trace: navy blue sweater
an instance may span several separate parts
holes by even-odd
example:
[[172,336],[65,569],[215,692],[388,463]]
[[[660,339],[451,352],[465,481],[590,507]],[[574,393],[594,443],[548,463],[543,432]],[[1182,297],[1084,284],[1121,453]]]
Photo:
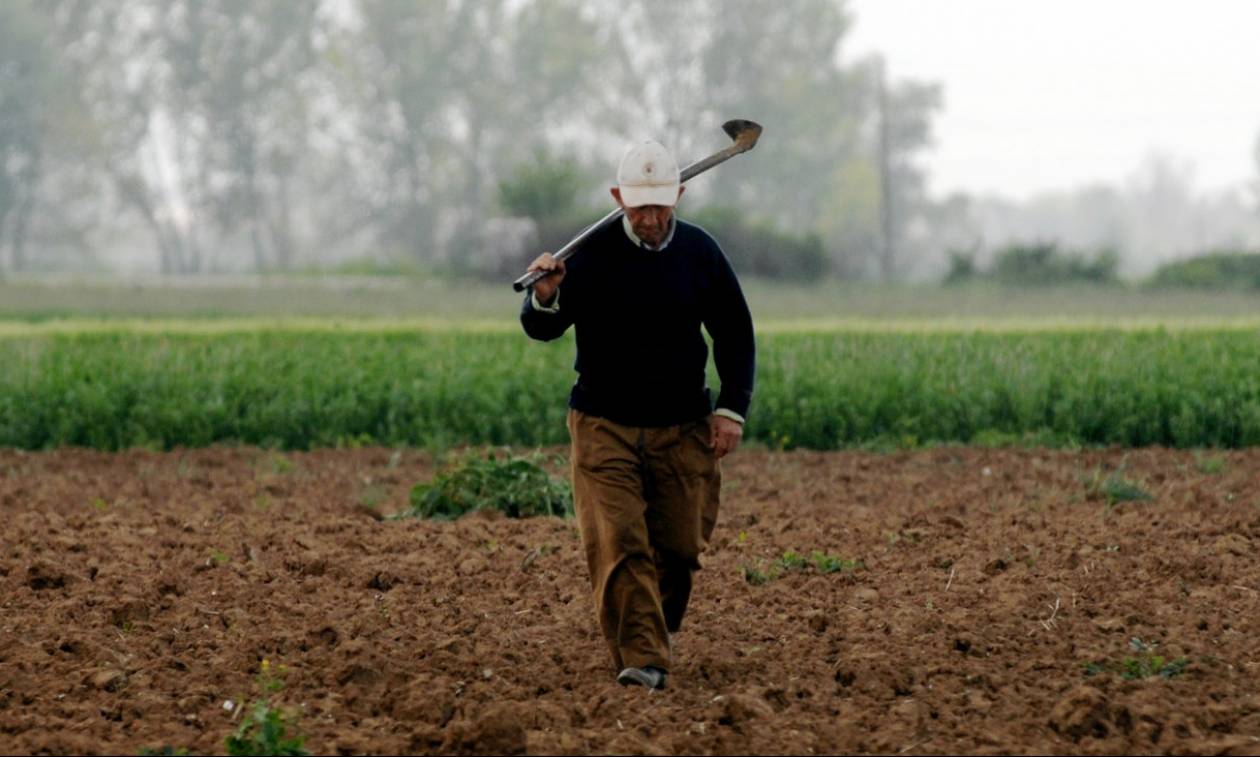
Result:
[[611,224],[587,241],[580,252],[566,262],[567,273],[558,291],[558,313],[536,310],[527,292],[520,316],[525,332],[532,338],[546,341],[558,338],[573,324],[576,334],[578,379],[570,394],[570,407],[629,426],[666,426],[697,420],[713,410],[706,382],[707,345],[701,333],[702,324],[712,338],[715,362],[722,387],[716,405],[747,417],[754,382],[755,348],[751,316],[734,271],[716,241],[701,228],[678,220],[672,239],[664,249],[655,252],[636,245],[626,234],[620,222]]

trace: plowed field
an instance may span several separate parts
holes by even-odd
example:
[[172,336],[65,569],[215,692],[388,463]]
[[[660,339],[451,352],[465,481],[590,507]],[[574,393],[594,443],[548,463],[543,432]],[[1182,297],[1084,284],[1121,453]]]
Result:
[[[944,448],[893,454],[740,451],[726,463],[723,513],[684,630],[674,639],[675,663],[667,692],[619,688],[596,627],[574,525],[561,519],[517,521],[477,514],[453,523],[381,520],[405,504],[409,487],[435,473],[428,453],[382,449],[275,454],[250,447],[175,451],[0,453],[0,752],[129,752],[166,745],[220,753],[264,658],[288,669],[277,702],[298,712],[310,750],[323,753],[490,752],[834,752],[949,753],[1258,752],[1260,730],[1260,449],[1204,454],[1157,449],[1078,452]],[[772,577],[775,559],[817,550],[861,565],[824,575],[812,567]],[[1149,493],[1154,499],[1112,502],[1122,483]],[[745,581],[744,567],[772,575],[764,585]]]

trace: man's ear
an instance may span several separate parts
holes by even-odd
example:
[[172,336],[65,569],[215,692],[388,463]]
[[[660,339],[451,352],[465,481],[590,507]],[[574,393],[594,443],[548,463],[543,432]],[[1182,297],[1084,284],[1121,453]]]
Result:
[[621,206],[624,210],[624,203],[623,203],[619,187],[614,186],[610,188],[610,193],[620,207]]
[[678,199],[681,199],[682,196],[685,191],[686,187],[685,185],[679,185]]

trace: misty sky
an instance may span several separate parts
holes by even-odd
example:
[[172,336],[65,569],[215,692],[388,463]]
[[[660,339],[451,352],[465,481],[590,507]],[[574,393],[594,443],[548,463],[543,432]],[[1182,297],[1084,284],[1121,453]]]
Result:
[[945,89],[945,107],[937,119],[936,144],[928,159],[932,191],[998,192],[1023,198],[1040,189],[1070,189],[1092,181],[1120,182],[1130,175],[1147,155],[1157,151],[1193,162],[1196,188],[1212,191],[1254,179],[1252,150],[1260,130],[1260,0],[1068,0],[1040,1],[1016,0],[851,0],[856,22],[847,56],[879,50],[886,54],[891,74],[940,81]]

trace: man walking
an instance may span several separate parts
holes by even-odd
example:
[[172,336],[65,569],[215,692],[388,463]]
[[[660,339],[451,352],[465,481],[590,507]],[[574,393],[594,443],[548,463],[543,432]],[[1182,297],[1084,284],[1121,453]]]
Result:
[[[751,316],[736,277],[720,247],[702,228],[677,220],[673,209],[684,191],[676,161],[661,144],[650,141],[632,145],[623,156],[612,195],[626,212],[621,221],[597,232],[568,264],[543,253],[528,270],[552,272],[537,282],[521,307],[524,332],[536,340],[556,340],[573,324],[576,333],[578,378],[570,394],[568,422],[575,504],[599,620],[621,683],[664,689],[670,664],[669,634],[680,630],[701,553],[713,532],[719,504],[720,459],[738,446],[753,390],[755,350]],[[721,386],[715,410],[705,381],[708,350],[700,326],[709,331]]]

